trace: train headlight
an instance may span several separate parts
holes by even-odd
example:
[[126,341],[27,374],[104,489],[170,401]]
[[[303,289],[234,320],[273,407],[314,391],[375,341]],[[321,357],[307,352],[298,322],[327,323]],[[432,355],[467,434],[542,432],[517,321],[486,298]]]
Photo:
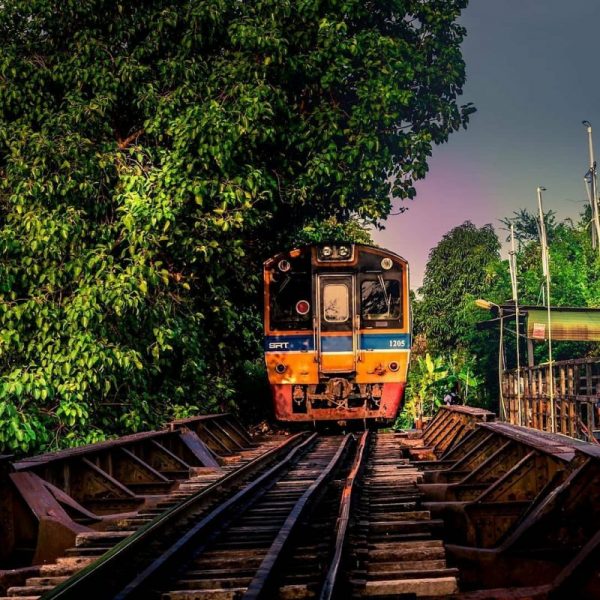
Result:
[[318,249],[318,260],[323,261],[348,261],[352,259],[353,251],[353,247],[347,244],[343,245],[336,245],[327,245],[323,246]]
[[303,316],[308,314],[310,310],[310,303],[305,300],[301,300],[297,302],[296,307],[296,311],[299,315],[303,315]]
[[399,363],[394,361],[388,364],[390,371],[397,372],[399,369]]
[[286,272],[290,270],[291,266],[290,262],[284,259],[283,259],[279,261],[278,266],[279,270],[282,272]]
[[388,257],[386,257],[381,260],[381,266],[384,270],[388,270],[392,268],[393,264],[393,261]]
[[275,366],[275,370],[278,374],[282,374],[286,371],[287,367],[287,366],[281,363],[279,363]]

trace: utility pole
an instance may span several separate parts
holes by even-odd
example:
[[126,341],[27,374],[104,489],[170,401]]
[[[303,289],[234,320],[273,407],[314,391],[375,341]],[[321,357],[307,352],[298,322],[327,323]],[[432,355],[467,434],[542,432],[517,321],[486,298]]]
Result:
[[551,431],[554,433],[556,429],[553,369],[551,324],[550,279],[549,258],[549,254],[546,229],[545,225],[542,201],[542,191],[546,191],[546,188],[538,186],[537,191],[539,217],[540,235],[543,274],[546,280],[546,295],[545,299],[547,308],[548,345],[549,351],[548,374],[548,388],[551,416]]
[[597,189],[596,170],[596,163],[594,153],[592,134],[592,127],[590,121],[582,121],[582,124],[586,127],[588,136],[589,165],[589,169],[584,178],[588,195],[588,199],[590,203],[592,223],[591,222],[592,240],[592,247],[600,251],[600,211],[598,205]]
[[[523,426],[523,410],[521,394],[520,351],[520,331],[518,291],[517,267],[515,243],[514,224],[511,224],[511,250],[509,254],[509,263],[511,276],[512,294],[512,298],[515,304],[516,334],[516,349],[517,371],[517,389],[518,411],[518,419],[519,425]],[[525,406],[525,422],[527,422],[527,411]]]

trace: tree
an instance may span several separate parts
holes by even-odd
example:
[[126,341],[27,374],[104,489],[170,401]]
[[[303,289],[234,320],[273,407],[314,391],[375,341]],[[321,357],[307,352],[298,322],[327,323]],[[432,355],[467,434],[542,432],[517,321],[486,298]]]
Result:
[[[539,240],[539,231],[538,216],[525,209],[521,209],[513,212],[513,217],[501,219],[501,223],[505,225],[508,231],[512,225],[514,227],[515,237],[520,246],[530,242]],[[550,210],[544,214],[544,221],[549,242],[553,239],[554,233],[557,226],[555,212]],[[511,238],[509,234],[507,241]]]
[[466,123],[473,107],[456,105],[465,77],[460,45],[465,32],[456,21],[467,0],[320,1],[148,0],[142,1],[4,0],[0,20],[0,446],[23,451],[96,439],[117,431],[142,429],[187,410],[225,408],[235,397],[235,380],[246,376],[241,359],[260,355],[260,262],[331,218],[342,225],[353,218],[376,225],[388,214],[392,200],[414,196],[414,181],[425,176],[430,149]]
[[442,360],[448,367],[451,377],[443,382],[447,388],[458,385],[464,398],[469,389],[469,403],[488,404],[497,394],[497,354],[498,342],[496,333],[477,331],[476,323],[486,318],[473,302],[478,298],[485,298],[494,302],[503,302],[510,293],[510,280],[507,268],[500,260],[500,243],[492,226],[488,224],[480,228],[468,221],[449,231],[431,252],[426,268],[423,285],[419,290],[420,298],[414,305],[414,329],[426,339],[425,349],[432,354],[433,360]]
[[[444,235],[442,239],[430,253],[422,287],[419,291],[421,298],[415,310],[415,327],[417,332],[422,331],[426,336],[429,349],[436,352],[450,353],[456,349],[467,347],[474,323],[479,317],[473,304],[473,300],[487,294],[499,276],[498,270],[500,243],[491,225],[485,225],[480,228],[468,221]],[[493,301],[497,298],[487,298]]]

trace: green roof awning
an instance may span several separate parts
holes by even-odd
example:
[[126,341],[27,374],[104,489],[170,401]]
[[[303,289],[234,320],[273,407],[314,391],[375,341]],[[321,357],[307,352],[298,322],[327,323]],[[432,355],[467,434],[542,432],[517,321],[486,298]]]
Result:
[[[551,336],[553,340],[562,341],[600,341],[600,311],[596,309],[584,310],[586,309],[572,310],[551,308]],[[548,338],[548,316],[547,309],[537,309],[527,308],[527,337],[536,340],[543,340]]]

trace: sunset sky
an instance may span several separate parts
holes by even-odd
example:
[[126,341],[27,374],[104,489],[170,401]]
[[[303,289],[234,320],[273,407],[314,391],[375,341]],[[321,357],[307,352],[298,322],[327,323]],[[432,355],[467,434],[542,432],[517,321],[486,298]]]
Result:
[[536,210],[536,186],[547,187],[544,197],[545,208],[555,210],[560,218],[577,218],[587,201],[583,178],[588,166],[587,133],[581,121],[587,118],[593,125],[597,153],[600,157],[600,74],[599,70],[600,0],[472,0],[460,20],[468,32],[462,48],[467,67],[467,82],[460,103],[473,102],[477,108],[466,131],[453,134],[447,144],[435,148],[427,178],[417,185],[417,199],[405,202],[408,212],[388,218],[386,231],[374,233],[376,242],[405,257],[411,264],[412,288],[420,286],[429,252],[451,228],[469,220],[478,225],[492,223],[497,230],[503,226],[497,221],[521,207]]

